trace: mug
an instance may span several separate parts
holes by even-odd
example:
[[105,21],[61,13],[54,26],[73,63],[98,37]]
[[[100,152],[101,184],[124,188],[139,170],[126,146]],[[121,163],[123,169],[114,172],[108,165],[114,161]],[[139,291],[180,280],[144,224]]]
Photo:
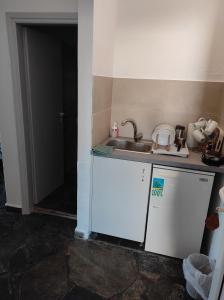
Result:
[[206,138],[200,129],[197,129],[193,131],[193,134],[192,134],[195,140],[200,143],[204,143],[206,140]]
[[186,142],[188,147],[191,148],[195,148],[199,145],[198,144],[193,135],[193,133],[196,129],[195,124],[191,123],[190,122],[188,126],[187,137]]
[[201,129],[199,128],[205,127],[207,122],[205,118],[198,118],[200,119],[196,122],[194,124],[196,128],[197,129]]
[[212,134],[217,127],[218,125],[219,124],[215,121],[210,119],[207,123],[207,125],[204,131],[207,136],[208,134],[208,136]]

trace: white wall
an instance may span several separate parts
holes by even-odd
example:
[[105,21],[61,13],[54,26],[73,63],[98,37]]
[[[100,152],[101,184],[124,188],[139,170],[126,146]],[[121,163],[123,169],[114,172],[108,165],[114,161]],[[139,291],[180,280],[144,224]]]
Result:
[[22,200],[21,183],[19,164],[19,156],[17,144],[17,139],[19,138],[17,135],[15,115],[14,96],[13,98],[12,80],[7,33],[6,24],[6,18],[5,13],[9,12],[76,12],[78,9],[78,5],[76,0],[66,0],[62,1],[58,0],[41,0],[37,1],[33,0],[1,0],[0,3],[0,130],[2,141],[6,187],[7,195],[7,203],[12,206],[21,207]]
[[92,138],[92,96],[93,78],[92,74],[93,52],[93,0],[79,0],[79,7],[78,11],[79,15],[78,26],[78,99],[78,173],[77,214],[77,225],[76,232],[82,233],[83,236],[87,238],[91,229],[91,221],[90,214],[91,210],[92,170],[92,158],[91,154]]
[[[214,250],[216,250],[212,253],[216,255],[210,256],[215,258],[216,260],[216,266],[213,274],[213,278],[210,292],[208,300],[214,300],[219,299],[219,295],[221,288],[223,284],[224,268],[224,250],[223,252],[224,244],[224,233],[223,235],[224,229],[224,215],[220,213],[219,223],[220,222],[219,231],[220,232],[215,234],[217,235],[218,233],[219,237],[219,240],[218,238],[214,241],[215,243]],[[223,300],[224,295],[224,291],[222,291],[221,299],[219,300]]]
[[116,37],[114,52],[114,77],[141,78],[166,79],[191,80],[199,80],[224,81],[224,40],[223,35],[224,21],[223,14],[224,10],[222,0],[191,0],[187,1],[171,0],[167,1],[161,0],[118,0],[118,9]]
[[[219,215],[219,219],[220,225],[216,230],[210,232],[209,241],[208,240],[209,244],[208,243],[209,248],[209,252],[208,254],[210,258],[217,260],[219,255],[219,251],[221,247],[222,237],[224,233],[224,216],[221,212]],[[217,174],[215,179],[211,201],[212,205],[211,210],[209,213],[211,214],[216,212],[216,207],[223,207],[223,204],[221,200],[219,195],[219,191],[224,185],[224,176],[221,174]]]
[[93,47],[93,75],[113,77],[113,66],[114,46],[116,30],[117,14],[117,0],[94,0],[94,24]]

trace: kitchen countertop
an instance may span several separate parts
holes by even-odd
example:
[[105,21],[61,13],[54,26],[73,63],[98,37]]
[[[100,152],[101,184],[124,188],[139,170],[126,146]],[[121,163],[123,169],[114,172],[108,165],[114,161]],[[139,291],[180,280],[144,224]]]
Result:
[[186,158],[168,155],[163,155],[144,153],[127,151],[115,149],[111,155],[103,155],[95,154],[93,155],[107,157],[117,159],[121,159],[126,160],[143,162],[166,166],[182,168],[196,170],[207,172],[211,172],[224,174],[224,165],[219,167],[213,166],[209,166],[205,164],[201,161],[201,152],[190,151],[189,157]]

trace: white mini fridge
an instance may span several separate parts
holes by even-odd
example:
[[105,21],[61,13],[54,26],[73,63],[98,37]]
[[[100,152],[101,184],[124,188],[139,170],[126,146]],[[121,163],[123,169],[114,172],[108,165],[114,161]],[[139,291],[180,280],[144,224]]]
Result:
[[178,258],[186,258],[190,253],[200,252],[201,245],[205,224],[214,178],[214,173],[203,172],[185,169],[180,169],[155,165],[153,168],[153,174],[151,184],[150,198],[145,245],[145,250],[156,253]]

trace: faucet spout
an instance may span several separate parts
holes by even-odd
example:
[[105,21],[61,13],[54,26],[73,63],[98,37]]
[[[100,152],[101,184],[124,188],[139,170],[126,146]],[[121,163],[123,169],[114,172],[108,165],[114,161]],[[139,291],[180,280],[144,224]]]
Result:
[[125,119],[127,120],[123,120],[121,123],[122,126],[124,126],[128,123],[132,124],[134,131],[134,138],[135,142],[136,142],[140,141],[143,137],[143,134],[142,133],[138,133],[137,130],[137,126],[136,122],[132,119]]

